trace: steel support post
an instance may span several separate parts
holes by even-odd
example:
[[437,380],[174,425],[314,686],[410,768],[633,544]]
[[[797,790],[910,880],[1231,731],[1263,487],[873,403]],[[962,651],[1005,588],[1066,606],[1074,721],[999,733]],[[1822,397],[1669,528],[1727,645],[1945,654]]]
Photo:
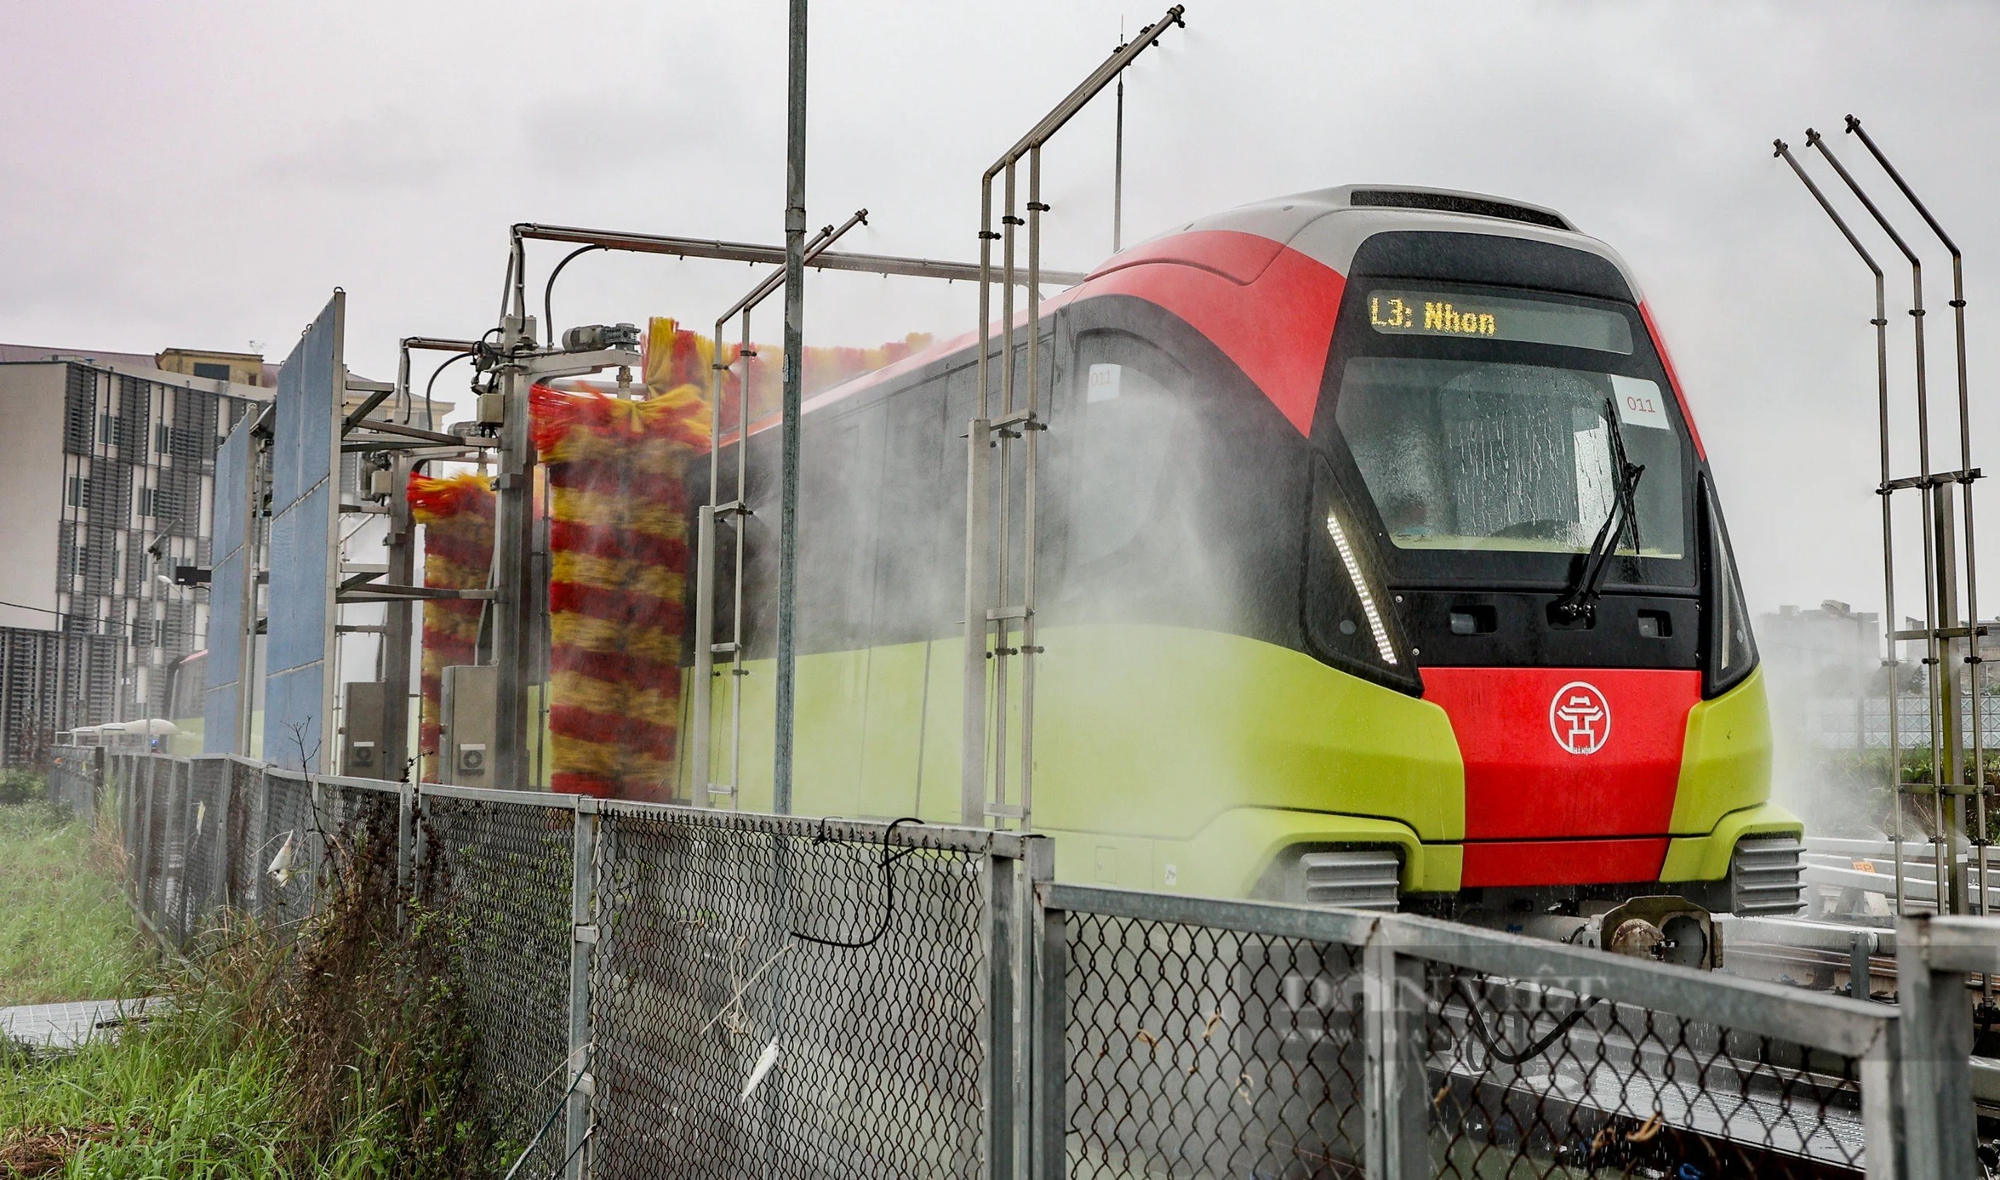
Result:
[[[384,683],[384,725],[381,774],[392,782],[413,780],[408,737],[414,617],[413,603],[406,598],[385,603],[385,632],[382,644],[382,679]],[[414,524],[407,496],[407,482],[413,468],[408,455],[392,455],[386,583],[402,586],[415,585]]]
[[715,605],[713,592],[715,573],[715,491],[712,473],[709,504],[700,506],[697,513],[696,544],[696,582],[697,588],[694,635],[694,664],[689,686],[691,695],[689,803],[694,806],[708,806],[711,775],[712,706],[714,666]]
[[[961,787],[961,825],[983,827],[986,823],[985,749],[986,745],[989,624],[985,621],[990,601],[991,509],[989,484],[991,464],[991,423],[984,409],[968,425],[966,568],[964,634]],[[981,399],[984,403],[984,345],[982,341],[981,370]]]
[[1042,907],[1038,898],[1035,904],[1033,934],[1039,949],[1035,962],[1034,1043],[1030,1060],[1032,1075],[1032,1133],[1030,1174],[1040,1180],[1067,1176],[1065,1146],[1068,1126],[1066,1089],[1068,1064],[1066,1043],[1068,947],[1066,911]]
[[[529,379],[521,365],[513,362],[500,368],[504,405],[495,506],[493,635],[496,690],[494,728],[493,787],[524,790],[529,784],[526,744],[527,682],[530,666],[529,639],[533,629],[532,551],[534,451],[530,431]],[[528,330],[517,315],[506,321],[505,336],[526,338]]]
[[1379,930],[1362,950],[1367,1068],[1364,1088],[1368,1096],[1364,1143],[1367,1175],[1392,1180],[1426,1180],[1433,1175],[1429,1159],[1429,1094],[1423,1051],[1427,1009],[1422,961],[1397,954],[1385,931]]
[[591,1130],[591,1099],[595,1089],[590,1070],[593,1032],[590,1011],[590,986],[592,959],[599,932],[594,913],[595,864],[600,818],[597,798],[583,794],[576,797],[573,839],[572,924],[573,931],[569,995],[567,1076],[569,1080],[566,1119],[566,1180],[582,1180],[589,1172],[586,1142]]
[[985,1156],[980,1173],[994,1180],[1026,1176],[1032,1147],[1034,1111],[1030,1069],[1035,1041],[1032,1009],[1036,985],[1032,962],[1037,948],[1034,918],[1036,880],[1052,877],[1053,852],[1043,837],[1025,839],[1020,855],[988,853],[984,867],[985,892],[981,928],[986,958],[986,1038],[988,1049],[982,1081]]
[[1970,1063],[1973,1040],[1972,1014],[1963,969],[1932,953],[1932,918],[1920,916],[1900,920],[1897,935],[1897,979],[1901,1012],[1902,1095],[1906,1120],[1905,1147],[1911,1180],[1973,1176],[1981,1174],[1975,1155],[1975,1135]]
[[789,815],[793,805],[793,748],[795,725],[797,566],[797,518],[802,407],[802,369],[806,212],[807,0],[790,0],[788,47],[787,191],[785,213],[785,272],[783,384],[779,524],[780,529],[773,780],[773,811]]

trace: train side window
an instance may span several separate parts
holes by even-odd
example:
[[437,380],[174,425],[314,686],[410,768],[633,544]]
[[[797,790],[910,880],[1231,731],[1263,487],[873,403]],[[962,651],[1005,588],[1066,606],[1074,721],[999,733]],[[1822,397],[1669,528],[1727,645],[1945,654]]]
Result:
[[1149,523],[1166,510],[1167,480],[1183,408],[1174,388],[1182,379],[1174,365],[1132,342],[1086,341],[1075,369],[1082,386],[1070,460],[1075,473],[1068,517],[1069,569],[1085,577],[1093,565],[1131,549]]

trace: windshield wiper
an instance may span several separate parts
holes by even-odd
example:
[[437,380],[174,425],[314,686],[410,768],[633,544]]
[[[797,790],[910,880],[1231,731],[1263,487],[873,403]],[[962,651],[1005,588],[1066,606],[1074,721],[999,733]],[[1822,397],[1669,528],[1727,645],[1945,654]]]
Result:
[[1639,549],[1639,532],[1633,495],[1646,467],[1630,463],[1625,449],[1613,401],[1606,398],[1604,409],[1613,470],[1614,490],[1613,502],[1589,550],[1562,594],[1550,607],[1551,617],[1562,623],[1594,622],[1596,601],[1618,539],[1630,527],[1635,550]]

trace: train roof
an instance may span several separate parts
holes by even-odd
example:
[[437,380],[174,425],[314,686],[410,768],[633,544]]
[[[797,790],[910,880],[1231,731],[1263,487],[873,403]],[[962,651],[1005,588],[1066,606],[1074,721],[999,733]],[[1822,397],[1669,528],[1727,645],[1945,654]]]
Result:
[[1193,220],[1132,246],[1104,261],[1092,273],[1092,278],[1139,262],[1172,261],[1172,239],[1205,231],[1240,232],[1265,238],[1304,254],[1344,276],[1351,273],[1356,252],[1365,240],[1385,231],[1458,232],[1535,240],[1594,254],[1615,266],[1638,303],[1643,297],[1629,265],[1605,243],[1582,232],[1560,211],[1515,199],[1467,191],[1404,185],[1355,184],[1282,196],[1245,205]]
[[[1045,316],[1071,301],[1117,290],[1118,272],[1151,264],[1182,264],[1223,274],[1239,287],[1254,283],[1275,258],[1289,251],[1310,258],[1344,279],[1351,271],[1362,243],[1386,231],[1453,232],[1533,240],[1580,251],[1607,261],[1623,279],[1635,304],[1644,299],[1633,271],[1609,245],[1580,231],[1559,210],[1514,199],[1467,191],[1406,185],[1354,184],[1276,197],[1199,218],[1131,246],[1099,263],[1084,283],[1042,300]],[[973,347],[977,331],[944,340],[885,368],[864,374],[806,398],[803,409],[809,413],[924,368]],[[1242,249],[1233,244],[1247,241],[1233,235],[1250,235],[1273,244],[1267,248]],[[778,424],[775,414],[751,424],[752,434]],[[1026,322],[1026,310],[1016,310],[1017,326]]]

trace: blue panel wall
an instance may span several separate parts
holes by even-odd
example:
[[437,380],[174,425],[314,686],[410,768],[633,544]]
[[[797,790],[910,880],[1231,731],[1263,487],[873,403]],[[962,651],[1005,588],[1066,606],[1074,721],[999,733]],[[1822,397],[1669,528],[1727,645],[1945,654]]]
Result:
[[338,291],[280,368],[274,419],[266,692],[262,758],[281,765],[320,772],[332,761],[326,721],[332,707],[329,660],[333,642],[338,439],[337,421],[344,395],[343,342],[345,296]]
[[242,643],[245,627],[244,565],[250,556],[245,545],[252,464],[251,433],[255,417],[253,413],[240,422],[217,451],[211,536],[214,559],[210,585],[204,709],[203,752],[249,754],[235,747],[242,696],[240,680]]

